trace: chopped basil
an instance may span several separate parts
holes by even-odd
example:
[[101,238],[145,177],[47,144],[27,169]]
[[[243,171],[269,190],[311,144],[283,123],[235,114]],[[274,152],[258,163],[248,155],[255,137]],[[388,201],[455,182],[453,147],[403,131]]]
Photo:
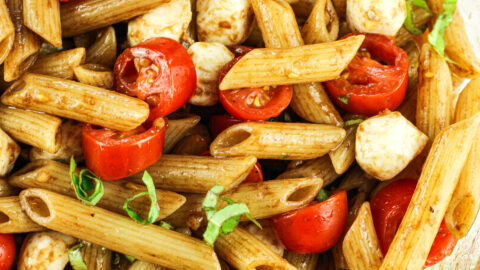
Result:
[[159,226],[166,229],[171,230],[173,230],[173,226],[168,223],[164,221],[160,221]]
[[[91,171],[87,169],[82,169],[77,177],[75,173],[76,167],[76,163],[72,155],[70,162],[70,174],[75,192],[76,196],[80,200],[85,204],[93,206],[97,204],[104,194],[104,189],[103,184],[99,177],[97,176]],[[87,193],[93,190],[95,191],[90,195]],[[95,183],[94,185],[93,180]]]
[[356,119],[351,119],[344,122],[344,126],[345,128],[350,126],[357,125],[363,122],[364,120],[360,118],[354,118]]
[[118,253],[114,253],[114,257],[113,262],[114,265],[118,265],[120,262],[120,255]]
[[423,33],[424,31],[415,26],[413,19],[413,12],[412,7],[415,6],[419,7],[427,11],[432,15],[434,15],[433,14],[425,0],[407,0],[406,3],[406,7],[407,15],[404,24],[405,29],[411,33],[415,35],[418,35]]
[[346,94],[348,95],[338,97],[338,100],[342,103],[346,105],[348,105],[350,100],[350,94]]
[[316,197],[316,200],[320,202],[322,202],[328,199],[329,198],[329,194],[328,193],[325,189],[321,189]]
[[432,30],[428,36],[428,42],[432,45],[434,50],[448,61],[452,63],[456,63],[455,62],[445,57],[444,53],[445,47],[444,33],[449,24],[451,24],[453,20],[453,14],[455,13],[457,0],[445,0],[443,3],[443,9],[444,9],[443,13],[439,14],[436,20]]
[[[159,206],[157,201],[156,190],[153,181],[152,177],[151,177],[146,170],[143,175],[142,180],[147,188],[147,192],[142,192],[126,200],[124,204],[123,208],[131,218],[140,223],[145,225],[152,224],[159,216]],[[148,195],[151,201],[150,209],[146,220],[135,212],[135,211],[128,207],[129,203],[139,197],[146,196],[144,195]]]
[[80,249],[84,247],[84,244],[81,243],[74,246],[68,250],[68,255],[70,263],[73,269],[74,270],[88,270],[88,268],[86,264],[83,259]]
[[131,256],[124,254],[124,257],[131,263],[133,263],[136,259]]

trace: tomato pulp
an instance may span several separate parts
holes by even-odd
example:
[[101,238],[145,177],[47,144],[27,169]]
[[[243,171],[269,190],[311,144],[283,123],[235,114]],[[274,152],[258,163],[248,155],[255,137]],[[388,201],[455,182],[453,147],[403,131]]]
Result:
[[15,240],[13,236],[13,234],[0,234],[0,270],[11,270],[14,263],[16,254],[16,247]]

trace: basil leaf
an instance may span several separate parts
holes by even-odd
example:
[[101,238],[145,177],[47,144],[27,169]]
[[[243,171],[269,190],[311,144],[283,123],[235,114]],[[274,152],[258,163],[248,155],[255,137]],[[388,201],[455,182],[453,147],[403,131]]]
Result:
[[412,1],[407,1],[406,4],[406,11],[407,15],[403,25],[407,31],[415,35],[419,35],[423,33],[424,31],[415,26],[413,18],[412,5]]
[[436,21],[431,32],[429,33],[428,38],[429,43],[430,43],[435,51],[440,55],[445,58],[446,61],[453,63],[455,62],[445,57],[444,53],[445,47],[444,33],[449,24],[453,23],[453,14],[455,13],[457,0],[445,0],[443,3],[443,7],[444,11],[438,16]]
[[[142,180],[147,188],[147,192],[142,192],[133,196],[133,197],[126,200],[123,206],[123,208],[131,218],[140,223],[144,225],[148,225],[153,223],[159,216],[159,206],[157,201],[156,190],[153,181],[152,177],[151,177],[146,170],[143,175]],[[128,207],[129,203],[139,197],[146,196],[144,195],[148,195],[151,201],[150,209],[146,220],[135,212],[135,211]]]
[[326,200],[330,197],[328,193],[325,189],[321,189],[316,197],[316,200],[320,202],[322,202]]
[[[91,171],[87,169],[82,169],[77,177],[75,173],[76,167],[76,163],[72,155],[70,162],[70,174],[72,181],[75,193],[78,199],[84,203],[88,205],[93,206],[97,204],[104,194],[104,188],[101,179],[97,176]],[[91,195],[88,195],[88,191],[94,190]]]
[[118,253],[114,253],[114,257],[113,262],[114,265],[118,265],[120,262],[120,255]]
[[344,126],[345,128],[350,126],[357,125],[363,122],[364,120],[360,118],[355,118],[357,119],[351,119],[344,122]]
[[340,102],[346,105],[350,104],[349,103],[350,98],[350,94],[348,94],[344,96],[339,96],[338,99]]
[[124,257],[131,263],[133,263],[136,259],[134,257],[124,254]]
[[170,230],[173,230],[173,226],[168,223],[164,221],[161,221],[159,224],[160,227]]
[[212,215],[216,212],[217,208],[216,209],[218,198],[221,192],[223,192],[224,188],[225,187],[218,185],[216,185],[210,189],[207,193],[205,198],[202,204],[202,207],[206,213],[207,219],[210,219]]
[[74,246],[68,250],[68,255],[70,263],[73,269],[74,270],[88,270],[88,268],[86,264],[83,259],[80,249],[84,247],[84,244],[81,243]]
[[411,2],[412,5],[415,6],[419,7],[427,11],[431,15],[433,15],[433,13],[428,6],[427,1],[425,0],[407,0],[407,2]]

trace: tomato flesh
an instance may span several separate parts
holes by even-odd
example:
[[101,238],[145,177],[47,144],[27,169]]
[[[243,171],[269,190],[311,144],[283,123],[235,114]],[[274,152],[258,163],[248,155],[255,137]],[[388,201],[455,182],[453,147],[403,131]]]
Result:
[[0,270],[7,270],[12,269],[15,260],[16,252],[16,245],[15,240],[13,234],[0,234]]

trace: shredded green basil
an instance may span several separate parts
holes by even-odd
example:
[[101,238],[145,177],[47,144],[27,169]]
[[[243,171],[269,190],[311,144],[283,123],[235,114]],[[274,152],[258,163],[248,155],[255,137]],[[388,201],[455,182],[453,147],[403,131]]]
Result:
[[348,105],[350,100],[350,94],[348,94],[344,96],[339,96],[338,99],[340,102],[346,105]]
[[74,270],[88,270],[88,268],[86,264],[83,259],[80,249],[84,247],[84,244],[81,243],[74,246],[68,250],[68,255],[70,263],[73,269]]
[[[146,170],[143,175],[142,180],[147,188],[147,192],[142,192],[133,196],[133,197],[126,200],[123,206],[123,208],[131,218],[140,223],[146,225],[152,224],[159,216],[159,206],[157,201],[156,190],[153,181],[152,177],[151,177]],[[139,197],[146,196],[144,195],[148,195],[151,201],[150,209],[146,220],[135,212],[135,211],[128,207],[129,203]]]
[[136,259],[134,257],[124,254],[124,257],[131,263],[133,263]]
[[168,223],[164,221],[160,221],[159,226],[166,229],[171,230],[175,229],[173,227],[173,226]]
[[328,193],[325,189],[321,189],[316,197],[316,200],[320,202],[322,202],[326,200],[330,197]]
[[344,126],[345,128],[350,126],[357,125],[363,122],[364,120],[360,118],[355,118],[357,119],[351,119],[344,122]]
[[[104,189],[103,184],[99,177],[97,176],[91,171],[87,169],[82,169],[77,177],[75,173],[76,167],[76,163],[72,155],[70,162],[70,174],[75,192],[77,198],[85,204],[93,206],[97,204],[104,194]],[[90,195],[87,193],[93,190],[93,193]]]
[[120,255],[118,253],[114,253],[114,257],[113,262],[114,265],[118,265],[120,262]]
[[455,13],[457,0],[445,0],[443,3],[443,9],[444,9],[443,13],[439,14],[431,32],[429,33],[428,38],[429,43],[432,45],[434,50],[440,55],[445,58],[446,61],[453,63],[456,63],[444,56],[445,45],[444,34],[445,30],[453,21],[453,14]]
[[406,7],[407,15],[404,24],[405,29],[411,33],[415,35],[418,35],[423,33],[424,31],[415,26],[413,18],[413,6],[416,6],[428,11],[432,16],[433,14],[425,0],[407,0],[406,3]]

